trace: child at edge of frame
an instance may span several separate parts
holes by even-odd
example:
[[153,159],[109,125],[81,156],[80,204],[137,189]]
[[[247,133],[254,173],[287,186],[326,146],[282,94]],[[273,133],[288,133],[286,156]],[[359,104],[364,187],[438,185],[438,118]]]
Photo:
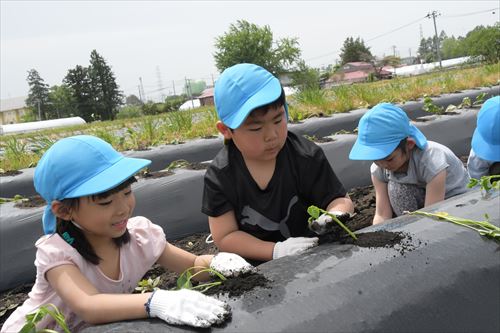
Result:
[[495,96],[485,101],[477,115],[477,125],[471,141],[471,148],[468,159],[467,164],[468,173],[471,178],[479,179],[483,176],[500,175],[500,96]]
[[202,210],[208,216],[210,231],[215,244],[220,250],[235,253],[255,263],[267,261],[290,255],[297,255],[318,244],[318,237],[312,237],[324,233],[333,222],[331,216],[325,213],[309,225],[307,209],[310,205],[315,205],[335,215],[343,222],[349,219],[354,210],[353,204],[342,184],[337,177],[320,147],[305,138],[288,131],[288,110],[283,89],[278,79],[263,67],[254,64],[242,63],[225,69],[215,84],[214,99],[219,120],[216,126],[225,139],[225,145],[213,160],[205,175]]
[[[158,289],[153,292],[135,294],[131,293],[144,275],[155,263],[179,273],[193,267],[197,270],[209,267],[228,277],[256,269],[236,254],[221,252],[215,255],[195,255],[167,243],[163,229],[142,216],[132,217],[136,199],[130,185],[136,181],[134,174],[150,164],[149,160],[125,157],[103,140],[89,135],[80,135],[61,139],[45,152],[35,169],[34,180],[35,189],[47,202],[42,219],[44,234],[35,244],[37,248],[35,263],[37,271],[36,280],[27,300],[11,314],[2,327],[1,332],[19,332],[26,322],[26,315],[47,304],[53,304],[60,310],[70,331],[77,331],[89,325],[151,317],[157,317],[170,324],[206,327],[220,323],[230,316],[230,308],[226,303],[193,290],[166,290]],[[46,316],[37,324],[36,329],[61,329],[52,317]],[[199,276],[200,280],[209,278],[211,274],[204,272]]]
[[370,169],[372,182],[375,190],[376,206],[373,224],[377,224],[393,217],[402,215],[406,211],[413,211],[465,192],[469,179],[466,169],[458,157],[447,147],[439,143],[427,140],[423,133],[415,126],[411,122],[405,112],[399,107],[389,103],[380,103],[364,114],[359,121],[358,130],[358,137],[350,152],[349,159],[354,160],[365,160],[374,161]]

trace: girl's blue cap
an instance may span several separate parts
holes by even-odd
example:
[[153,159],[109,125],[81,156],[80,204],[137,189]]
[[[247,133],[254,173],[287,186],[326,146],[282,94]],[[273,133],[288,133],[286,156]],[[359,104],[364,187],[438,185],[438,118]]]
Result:
[[[275,101],[279,98],[282,92],[282,88],[279,80],[264,68],[255,64],[241,63],[225,69],[215,84],[214,96],[214,100],[217,112],[220,119],[225,125],[232,129],[238,128],[245,120],[252,111],[257,108]],[[288,119],[288,107],[285,102],[284,108]]]
[[500,95],[489,99],[484,103],[479,112],[477,118],[477,126],[473,135],[471,145],[476,155],[485,160],[496,162],[500,161]]
[[379,160],[385,158],[391,154],[402,140],[408,137],[413,138],[420,149],[424,149],[427,145],[427,140],[423,133],[411,123],[409,118],[401,108],[389,103],[380,103],[364,114],[359,122],[358,129],[358,137],[350,152],[349,158],[352,160]]
[[114,149],[111,145],[99,138],[87,135],[80,135],[61,139],[48,149],[42,157],[35,170],[34,177],[34,185],[37,192],[45,199],[47,203],[42,220],[45,234],[54,233],[56,229],[56,219],[51,209],[51,203],[55,200],[62,200],[68,198],[77,198],[102,193],[114,188],[133,176],[137,172],[151,163],[150,160],[125,157]]

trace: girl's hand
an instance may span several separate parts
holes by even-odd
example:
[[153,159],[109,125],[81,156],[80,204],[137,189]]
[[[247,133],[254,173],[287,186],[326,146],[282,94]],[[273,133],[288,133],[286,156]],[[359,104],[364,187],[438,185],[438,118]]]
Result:
[[210,268],[220,273],[226,277],[233,277],[250,272],[255,272],[256,268],[250,264],[237,254],[225,252],[221,252],[215,255],[211,261]]
[[212,297],[207,296],[197,291],[185,289],[171,291],[163,290],[158,290],[153,293],[146,304],[146,310],[150,317],[157,317],[170,324],[183,325],[187,325],[197,327],[209,327],[214,324],[219,324],[229,318],[231,311],[229,305]]

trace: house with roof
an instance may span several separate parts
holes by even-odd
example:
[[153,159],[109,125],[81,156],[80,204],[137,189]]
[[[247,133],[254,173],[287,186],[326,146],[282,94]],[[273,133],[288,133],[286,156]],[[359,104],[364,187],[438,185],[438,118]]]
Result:
[[0,99],[0,125],[8,124],[12,124],[21,122],[22,117],[30,112],[28,107],[25,102],[27,96],[23,96],[19,97],[4,99]]
[[200,106],[207,106],[214,105],[214,88],[212,87],[213,88],[208,88],[202,91],[201,95],[197,97],[200,103]]
[[376,75],[380,78],[392,78],[392,73],[385,67],[379,70],[371,63],[365,62],[349,62],[340,67],[339,69],[324,82],[324,88],[328,88],[333,86],[345,84],[351,84],[361,82],[367,82],[371,74]]

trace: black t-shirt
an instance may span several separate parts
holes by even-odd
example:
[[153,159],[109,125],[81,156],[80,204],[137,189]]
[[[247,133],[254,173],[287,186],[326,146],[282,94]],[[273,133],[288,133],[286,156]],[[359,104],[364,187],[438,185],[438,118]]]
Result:
[[346,195],[346,191],[332,169],[321,148],[312,142],[289,131],[286,142],[278,155],[274,173],[266,189],[261,190],[249,172],[241,154],[232,141],[219,152],[208,168],[204,180],[204,188],[202,208],[202,212],[209,216],[216,217],[233,210],[240,230],[244,231],[260,239],[268,241],[281,241],[289,237],[309,236],[307,207],[314,205],[325,209],[332,200]]

